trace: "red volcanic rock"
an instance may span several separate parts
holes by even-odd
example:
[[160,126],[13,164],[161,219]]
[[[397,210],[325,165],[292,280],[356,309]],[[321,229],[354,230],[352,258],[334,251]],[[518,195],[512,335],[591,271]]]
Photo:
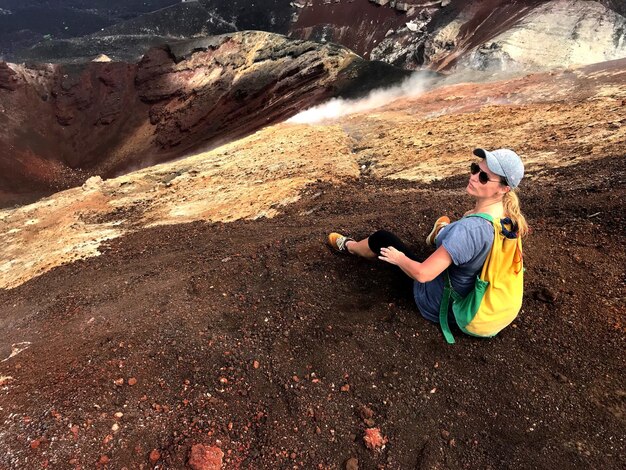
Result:
[[339,43],[368,58],[371,51],[385,36],[388,30],[402,27],[409,20],[405,14],[401,14],[389,5],[381,6],[371,2],[359,2],[358,5],[352,2],[335,2],[326,4],[321,0],[313,0],[310,5],[303,7],[294,24],[290,29],[290,34],[294,37],[299,37],[305,39],[313,39],[330,34],[329,40]]
[[359,468],[358,463],[358,459],[353,457],[353,458],[348,459],[345,464],[345,469],[348,470],[358,470]]
[[153,449],[150,453],[149,458],[150,462],[154,464],[155,463],[161,458],[161,454],[160,453],[157,449]]
[[387,439],[383,437],[379,429],[377,428],[369,428],[365,430],[364,440],[365,444],[369,449],[373,450],[377,450],[382,448],[386,443]]
[[219,447],[214,446],[208,447],[201,444],[197,444],[192,446],[189,459],[187,464],[194,470],[221,470],[222,466],[222,461],[224,454]]

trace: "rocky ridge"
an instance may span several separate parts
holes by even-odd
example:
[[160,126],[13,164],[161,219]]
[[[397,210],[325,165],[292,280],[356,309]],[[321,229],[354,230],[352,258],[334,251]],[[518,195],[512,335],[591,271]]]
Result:
[[0,64],[0,198],[5,205],[80,184],[93,174],[105,178],[188,154],[199,149],[215,146],[243,136],[271,123],[287,118],[302,109],[344,92],[354,93],[361,86],[373,88],[379,80],[399,80],[408,73],[381,64],[366,62],[341,46],[294,40],[264,32],[243,32],[173,43],[152,49],[137,63],[111,62],[95,62],[79,65],[34,65]]
[[342,44],[367,59],[379,60],[406,69],[428,68],[436,70],[450,70],[459,67],[495,71],[503,70],[526,71],[552,68],[556,63],[560,66],[580,65],[626,57],[624,23],[626,8],[622,2],[611,0],[593,1],[571,0],[527,0],[515,2],[504,0],[471,1],[459,0],[440,1],[418,0],[395,1],[377,0],[304,0],[292,2],[286,0],[258,1],[253,4],[237,1],[204,0],[197,2],[184,2],[110,26],[87,36],[45,41],[12,57],[13,61],[82,62],[104,52],[115,60],[136,61],[150,47],[174,38],[204,36],[246,29],[266,30],[301,39]]
[[[597,2],[571,1],[557,0],[539,5],[512,26],[489,40],[465,53],[466,44],[463,40],[452,54],[437,54],[441,57],[433,60],[439,69],[445,68],[457,61],[461,67],[482,70],[486,69],[505,70],[547,70],[575,65],[597,63],[626,57],[626,18]],[[446,33],[442,31],[440,36],[432,42],[441,42]],[[451,24],[449,28],[456,28]]]

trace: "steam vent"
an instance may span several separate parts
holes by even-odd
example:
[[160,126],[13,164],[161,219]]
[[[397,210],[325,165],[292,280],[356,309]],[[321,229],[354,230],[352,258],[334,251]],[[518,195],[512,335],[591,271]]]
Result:
[[[3,0],[0,4],[0,470],[67,469],[295,470],[514,469],[626,469],[626,232],[626,2],[619,0],[107,0]],[[454,292],[445,311],[447,278]]]

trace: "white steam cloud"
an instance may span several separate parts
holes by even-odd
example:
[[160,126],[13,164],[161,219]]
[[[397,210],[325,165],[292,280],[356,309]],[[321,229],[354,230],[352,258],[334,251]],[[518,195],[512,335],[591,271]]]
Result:
[[399,85],[394,87],[373,90],[364,98],[352,100],[337,98],[299,113],[288,120],[287,123],[308,124],[315,124],[323,121],[335,119],[347,115],[367,111],[381,107],[399,98],[409,98],[419,96],[433,83],[433,79],[429,77],[425,77],[423,73],[414,73]]

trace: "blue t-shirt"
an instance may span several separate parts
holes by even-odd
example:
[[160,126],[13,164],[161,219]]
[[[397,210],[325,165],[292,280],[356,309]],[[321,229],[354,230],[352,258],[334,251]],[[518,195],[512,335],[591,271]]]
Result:
[[[492,223],[480,217],[465,217],[442,228],[436,237],[436,247],[438,248],[443,245],[451,257],[453,262],[448,270],[452,286],[459,295],[465,296],[473,289],[477,276],[479,276],[494,239],[494,231]],[[445,271],[430,282],[422,283],[415,281],[414,286],[414,299],[422,315],[433,322],[439,322],[439,311],[443,293]]]

